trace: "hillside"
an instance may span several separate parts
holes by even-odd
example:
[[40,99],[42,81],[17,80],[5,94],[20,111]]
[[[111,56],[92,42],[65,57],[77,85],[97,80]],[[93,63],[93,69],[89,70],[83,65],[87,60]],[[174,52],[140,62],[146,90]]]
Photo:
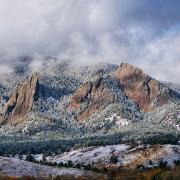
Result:
[[48,179],[61,177],[62,179],[66,177],[67,178],[69,179],[87,178],[87,179],[91,177],[92,178],[97,179],[102,178],[100,179],[105,179],[105,176],[101,175],[100,174],[88,171],[84,171],[79,169],[71,168],[60,168],[47,166],[33,163],[17,159],[13,158],[10,158],[0,157],[0,178],[4,176],[5,177],[6,176],[13,178],[20,178],[27,179],[33,177],[31,178],[44,179]]
[[[44,178],[49,174],[64,176],[64,173],[68,173],[68,176],[94,177],[94,173],[84,171],[84,169],[101,173],[108,169],[109,173],[113,170],[122,170],[133,169],[133,172],[140,164],[149,169],[148,161],[152,161],[157,165],[163,159],[173,166],[175,161],[179,162],[180,119],[180,94],[176,86],[170,83],[161,82],[149,76],[139,68],[129,64],[123,63],[121,65],[101,64],[90,65],[88,66],[75,64],[70,61],[61,61],[57,59],[49,57],[45,58],[43,66],[39,71],[33,72],[28,68],[29,56],[23,60],[23,66],[17,66],[15,71],[5,77],[0,77],[0,155],[10,157],[29,156],[38,157],[38,153],[46,158],[46,162],[40,162],[47,165],[34,164],[16,159],[1,158],[0,170],[3,175],[14,176],[32,175],[35,177],[42,171]],[[71,169],[72,173],[64,167],[68,166],[81,169]],[[112,163],[112,157],[116,164]],[[57,170],[57,165],[61,167]]]
[[[71,160],[73,164],[79,164],[84,165],[93,164],[99,168],[104,168],[102,167],[110,168],[114,165],[114,168],[121,167],[121,169],[135,169],[139,166],[137,165],[142,165],[147,168],[150,168],[157,167],[160,161],[162,160],[167,162],[167,165],[175,167],[174,161],[179,160],[180,158],[180,146],[176,145],[157,145],[153,146],[147,145],[141,145],[134,147],[130,145],[126,144],[122,144],[118,145],[115,145],[95,147],[91,147],[79,149],[57,155],[58,156],[49,156],[45,158],[49,162],[64,163],[68,163],[69,160]],[[113,162],[112,158],[113,156],[117,158],[117,162]],[[148,164],[150,160],[152,163]]]
[[160,82],[148,76],[140,69],[128,64],[122,64],[118,67],[118,65],[100,64],[89,66],[82,66],[53,59],[48,59],[44,65],[42,70],[32,75],[28,70],[18,71],[3,80],[1,87],[1,132],[8,134],[16,133],[31,134],[42,132],[57,131],[64,134],[74,131],[76,135],[84,134],[92,132],[107,132],[117,130],[126,124],[131,125],[132,123],[136,125],[144,121],[146,122],[151,121],[154,123],[160,120],[156,117],[161,113],[161,122],[168,123],[165,120],[170,107],[177,106],[169,113],[173,114],[170,125],[175,128],[178,124],[179,93]]
[[18,159],[18,157],[24,158],[24,156],[17,156],[9,158],[5,157],[0,157],[0,178],[6,179],[10,178],[25,179],[29,178],[44,179],[89,179],[104,179],[119,178],[123,179],[130,178],[139,179],[137,178],[146,179],[153,179],[153,177],[170,177],[172,178],[179,177],[179,168],[178,164],[180,161],[180,146],[176,145],[146,145],[132,146],[132,144],[121,144],[117,145],[114,145],[84,148],[73,150],[72,151],[44,157],[42,154],[31,155],[32,158],[34,158],[34,163]]

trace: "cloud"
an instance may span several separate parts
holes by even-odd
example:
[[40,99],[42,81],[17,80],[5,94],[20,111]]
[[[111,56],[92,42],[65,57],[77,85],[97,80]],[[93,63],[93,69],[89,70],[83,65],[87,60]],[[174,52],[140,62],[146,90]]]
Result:
[[159,79],[176,82],[180,83],[180,55],[179,51],[180,43],[180,32],[173,35],[168,35],[155,40],[147,44],[144,48],[142,54],[141,53],[139,64],[141,61],[141,63],[148,72],[150,74]]
[[13,72],[13,69],[10,67],[6,65],[0,65],[0,75],[2,75],[9,74]]
[[44,62],[42,58],[42,56],[36,55],[32,58],[34,59],[29,63],[31,64],[28,64],[28,69],[29,67],[30,72],[37,72],[41,71],[44,66]]
[[35,56],[34,60],[30,63],[30,69],[39,69],[43,62],[35,55],[42,56],[47,55],[57,57],[61,59],[71,59],[83,63],[102,61],[113,63],[119,63],[123,61],[131,63],[141,67],[153,76],[162,80],[175,81],[180,83],[179,68],[179,57],[180,33],[179,35],[180,26],[179,22],[180,16],[180,0],[174,0],[107,0],[33,0],[29,1],[19,0],[0,0],[0,64],[5,64],[12,65],[16,58],[24,55],[31,56]]

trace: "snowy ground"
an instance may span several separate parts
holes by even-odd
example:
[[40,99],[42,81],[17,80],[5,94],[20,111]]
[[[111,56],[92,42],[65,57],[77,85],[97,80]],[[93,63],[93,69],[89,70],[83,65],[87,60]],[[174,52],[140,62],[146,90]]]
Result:
[[[78,164],[85,165],[95,165],[100,168],[101,167],[110,167],[119,166],[126,169],[130,168],[134,169],[138,165],[142,164],[146,167],[150,167],[149,161],[151,160],[153,163],[153,165],[157,165],[160,160],[167,161],[169,165],[173,166],[175,160],[180,160],[180,145],[156,145],[152,146],[148,145],[142,145],[133,149],[130,145],[123,144],[119,145],[115,145],[96,147],[92,147],[84,148],[60,154],[60,155],[46,157],[47,162],[55,162],[59,163],[61,162],[66,163],[70,160],[75,164],[80,163]],[[94,177],[98,178],[98,174],[89,171],[85,171],[81,169],[67,168],[57,168],[29,162],[22,160],[17,159],[19,158],[12,158],[0,157],[0,174],[11,176],[18,176],[16,177],[24,176],[45,177],[49,177],[51,174],[53,178],[59,175],[71,176],[78,177],[76,176],[87,177]],[[115,164],[110,163],[110,156],[114,155],[118,158],[118,162]],[[34,155],[36,160],[42,160],[42,155]]]
[[180,146],[176,145],[163,145],[145,146],[143,145],[132,149],[127,145],[123,144],[121,145],[116,145],[97,147],[92,147],[75,150],[70,152],[61,154],[57,156],[50,156],[45,159],[50,162],[55,162],[59,163],[62,162],[64,163],[69,161],[70,159],[74,164],[78,163],[86,165],[89,164],[94,164],[98,166],[107,166],[111,165],[110,160],[110,156],[114,155],[118,157],[118,161],[117,166],[122,166],[132,168],[136,168],[138,164],[142,164],[146,166],[149,166],[149,160],[153,161],[154,164],[158,164],[160,160],[167,161],[169,165],[173,165],[174,160],[180,160]]
[[60,163],[61,162],[65,163],[69,161],[70,159],[74,164],[78,163],[86,165],[91,164],[105,163],[105,164],[109,163],[110,156],[113,154],[115,154],[119,156],[126,152],[129,147],[128,145],[116,145],[112,146],[108,146],[102,147],[104,146],[98,147],[93,147],[85,148],[77,150],[72,151],[67,153],[64,153],[58,156],[50,156],[46,158],[47,161]]
[[79,176],[84,177],[88,177],[88,176],[92,177],[94,176],[98,177],[99,176],[95,173],[90,172],[72,168],[56,168],[48,166],[37,164],[20,160],[16,158],[12,158],[0,157],[0,174],[5,175],[16,177],[28,176],[39,177],[37,178],[44,177],[49,177],[50,175],[53,177],[55,177],[59,175],[78,177]]

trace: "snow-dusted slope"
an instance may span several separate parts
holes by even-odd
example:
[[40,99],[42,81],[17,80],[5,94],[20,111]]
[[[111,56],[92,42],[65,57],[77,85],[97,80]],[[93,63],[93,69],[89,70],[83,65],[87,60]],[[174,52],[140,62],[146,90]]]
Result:
[[51,176],[53,177],[60,176],[69,176],[78,177],[78,176],[85,177],[89,177],[87,176],[93,177],[97,177],[98,179],[98,174],[96,173],[90,172],[72,168],[56,168],[48,166],[37,164],[13,158],[10,158],[0,157],[0,174],[9,176],[18,177],[27,176],[36,177],[39,179]]
[[167,86],[180,93],[180,84],[173,83],[169,82],[166,83],[166,82],[163,83],[167,85]]
[[174,165],[174,160],[180,160],[180,146],[178,145],[160,145],[148,146],[142,145],[138,147],[134,148],[130,147],[131,146],[124,144],[120,144],[122,145],[103,146],[99,147],[92,147],[75,150],[70,152],[61,154],[57,156],[51,156],[47,157],[47,161],[60,163],[61,162],[65,163],[69,161],[70,160],[74,163],[84,164],[82,165],[94,164],[99,167],[110,166],[112,165],[110,159],[112,155],[116,156],[118,159],[117,166],[121,166],[127,168],[136,168],[138,164],[139,165],[142,164],[145,166],[149,166],[149,161],[151,160],[154,164],[158,164],[161,160],[166,161],[167,161],[170,166]]
[[111,146],[107,146],[103,147],[104,146],[98,147],[93,147],[85,148],[77,150],[72,151],[67,153],[64,153],[58,156],[51,157],[47,157],[47,161],[61,163],[59,162],[63,162],[64,163],[69,161],[70,160],[74,163],[78,163],[86,165],[96,163],[102,163],[104,164],[109,163],[110,156],[114,153],[118,155],[119,156],[126,152],[126,150],[130,147],[127,145],[115,145]]

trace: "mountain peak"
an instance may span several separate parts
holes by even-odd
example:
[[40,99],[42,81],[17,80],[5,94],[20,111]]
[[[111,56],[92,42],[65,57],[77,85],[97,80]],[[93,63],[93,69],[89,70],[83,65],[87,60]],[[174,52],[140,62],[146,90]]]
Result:
[[169,93],[167,88],[161,87],[161,84],[156,80],[145,74],[141,69],[129,64],[123,63],[122,63],[118,69],[116,73],[116,77],[123,86],[125,92],[127,97],[137,103],[142,110],[146,112],[154,110],[157,106],[158,107],[168,103]]
[[[136,67],[133,65],[126,63],[121,63],[121,64],[118,69],[117,72],[121,71],[119,72],[121,72],[120,75],[125,76],[122,78],[131,77],[135,78],[139,77],[138,78],[140,77],[144,79],[144,77],[148,78],[148,77],[143,71],[143,70],[137,67]],[[126,80],[125,78],[124,80]]]
[[[76,119],[80,122],[84,122],[85,119],[91,119],[92,115],[99,114],[106,109],[110,108],[116,104],[120,108],[124,109],[121,114],[122,118],[130,118],[127,112],[129,107],[133,110],[132,115],[136,110],[139,114],[140,110],[143,112],[150,112],[168,103],[172,99],[171,90],[156,80],[144,73],[141,69],[127,63],[123,63],[118,67],[101,67],[83,74],[85,76],[83,84],[83,78],[79,81],[79,76],[74,75],[76,74],[70,75],[64,69],[63,74],[57,70],[55,76],[41,74],[41,78],[37,73],[33,74],[20,85],[18,87],[12,94],[7,102],[2,106],[2,114],[0,120],[1,124],[18,124],[24,121],[27,116],[26,115],[32,110],[34,98],[38,96],[43,97],[36,101],[40,104],[44,103],[44,107],[50,108],[48,103],[53,104],[52,99],[53,95],[60,104],[64,95],[70,96],[71,100],[66,102],[61,107],[68,107],[69,114],[73,114],[73,119]],[[44,109],[37,109],[40,107],[34,106],[38,112],[44,113]],[[48,97],[44,99],[44,94],[48,93]],[[62,110],[56,110],[57,114]],[[40,82],[38,84],[38,77]]]
[[142,111],[147,112],[153,111],[155,108],[160,107],[168,103],[171,97],[169,89],[164,86],[158,81],[145,74],[141,69],[134,66],[126,63],[122,63],[118,68],[114,70],[114,73],[106,74],[106,76],[99,74],[95,76],[95,80],[91,81],[87,81],[75,92],[73,96],[70,104],[70,108],[74,108],[80,112],[78,116],[78,120],[81,121],[91,116],[94,112],[98,112],[105,108],[104,105],[107,106],[117,102],[125,106],[126,102],[123,99],[124,95],[129,100],[133,101]]

